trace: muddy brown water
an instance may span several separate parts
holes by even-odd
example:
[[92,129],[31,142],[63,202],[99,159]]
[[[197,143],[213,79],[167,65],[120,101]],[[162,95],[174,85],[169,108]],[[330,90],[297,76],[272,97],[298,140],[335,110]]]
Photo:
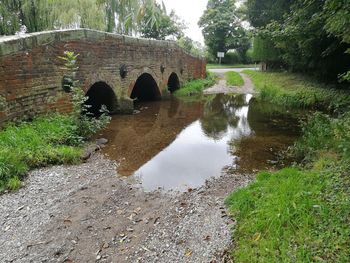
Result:
[[142,103],[137,105],[138,113],[133,115],[120,115],[114,116],[109,126],[99,135],[109,140],[108,145],[102,150],[106,155],[119,163],[118,172],[121,176],[135,176],[146,192],[158,189],[185,191],[189,188],[195,188],[204,184],[207,179],[220,176],[223,171],[236,172],[255,172],[259,170],[269,170],[275,168],[280,152],[293,144],[300,132],[298,121],[294,114],[275,105],[259,102],[251,94],[239,95],[229,95],[217,94],[206,96],[200,100],[189,102],[173,98],[162,101]]

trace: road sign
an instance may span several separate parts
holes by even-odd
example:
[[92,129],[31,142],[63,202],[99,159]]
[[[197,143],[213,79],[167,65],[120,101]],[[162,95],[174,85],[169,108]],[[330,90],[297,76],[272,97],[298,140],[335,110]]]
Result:
[[219,59],[219,64],[221,64],[222,57],[223,59],[225,55],[225,53],[223,52],[217,52],[217,56]]

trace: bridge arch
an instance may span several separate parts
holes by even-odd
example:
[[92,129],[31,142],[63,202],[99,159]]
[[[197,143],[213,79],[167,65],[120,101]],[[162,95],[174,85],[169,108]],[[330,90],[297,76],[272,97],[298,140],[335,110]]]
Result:
[[116,110],[118,102],[117,103],[117,98],[113,90],[107,83],[102,81],[98,81],[93,84],[89,89],[86,94],[88,98],[85,104],[90,106],[88,110],[91,113],[95,116],[99,116],[101,114],[100,110],[101,110],[102,105],[105,105],[110,113],[112,113]]
[[168,80],[167,86],[169,91],[172,93],[178,89],[180,88],[180,82],[178,76],[175,72],[172,72],[169,77]]
[[157,100],[161,98],[161,93],[157,83],[151,74],[147,73],[144,73],[140,75],[136,81],[131,93],[130,98],[139,101],[148,101]]

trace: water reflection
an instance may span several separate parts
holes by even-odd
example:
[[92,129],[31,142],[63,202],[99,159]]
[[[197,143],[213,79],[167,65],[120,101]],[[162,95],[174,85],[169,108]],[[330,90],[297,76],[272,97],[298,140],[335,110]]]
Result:
[[250,170],[270,168],[267,161],[275,159],[278,151],[285,148],[294,141],[298,132],[297,122],[292,116],[279,109],[273,109],[272,105],[259,103],[250,95],[220,95],[208,95],[203,102],[185,103],[175,99],[139,105],[141,113],[133,116],[115,116],[110,126],[103,135],[111,141],[105,150],[110,157],[115,159],[121,164],[117,171],[122,175],[128,176],[132,174],[140,179],[145,190],[150,191],[158,188],[184,190],[202,185],[208,178],[220,176],[223,168]]

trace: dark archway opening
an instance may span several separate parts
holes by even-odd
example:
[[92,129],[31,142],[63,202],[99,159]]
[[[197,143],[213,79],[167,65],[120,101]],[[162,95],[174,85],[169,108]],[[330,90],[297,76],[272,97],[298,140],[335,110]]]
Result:
[[149,74],[147,73],[143,73],[137,80],[133,89],[130,97],[135,100],[138,101],[148,101],[157,100],[161,99],[161,95],[157,84],[153,77]]
[[117,106],[117,99],[113,90],[109,85],[104,82],[95,82],[97,83],[93,84],[86,94],[88,98],[88,99],[85,103],[85,105],[89,105],[88,110],[88,112],[92,113],[95,116],[99,116],[101,115],[101,111],[102,105],[105,105],[107,109],[110,113],[112,113],[116,110]]
[[172,73],[169,78],[167,86],[168,86],[168,90],[172,93],[178,89],[180,88],[180,84],[179,79],[176,73]]

